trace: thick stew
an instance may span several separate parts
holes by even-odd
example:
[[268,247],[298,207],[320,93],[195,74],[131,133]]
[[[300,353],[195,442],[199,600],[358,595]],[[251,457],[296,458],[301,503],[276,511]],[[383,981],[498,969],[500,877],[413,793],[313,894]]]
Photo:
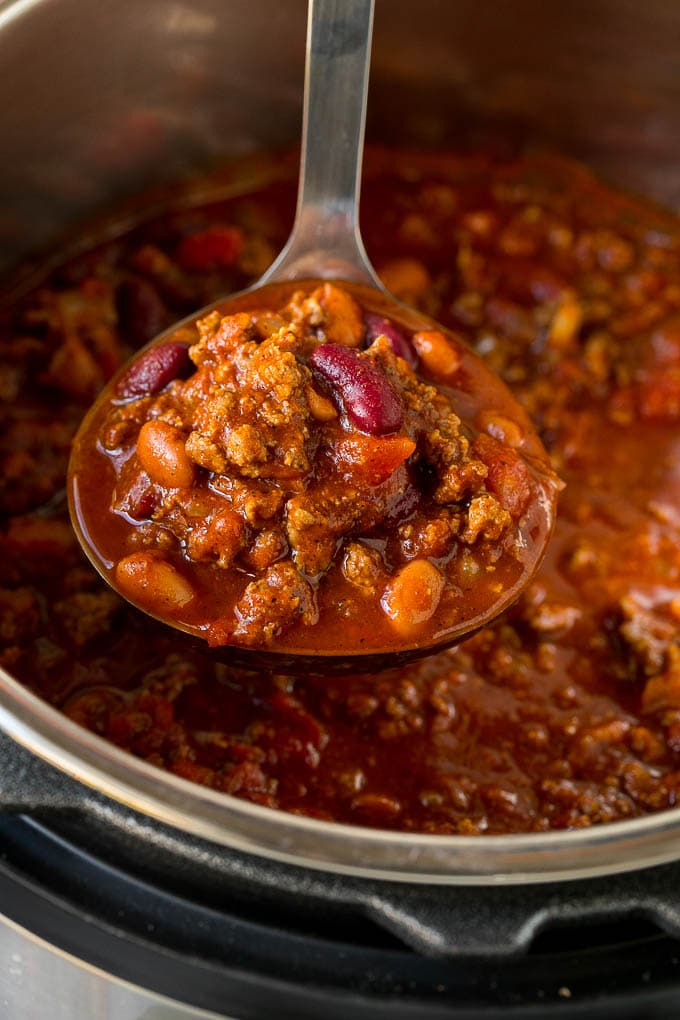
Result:
[[[370,254],[388,288],[466,339],[510,385],[535,423],[566,486],[548,556],[527,592],[504,616],[456,649],[380,675],[297,679],[236,671],[179,646],[165,628],[131,608],[109,589],[79,551],[69,521],[63,487],[71,440],[88,404],[134,349],[183,316],[257,278],[280,248],[292,223],[296,167],[276,169],[269,184],[211,204],[178,206],[58,265],[28,292],[5,306],[0,319],[2,417],[0,661],[7,670],[73,719],[132,753],[172,773],[263,805],[328,820],[431,833],[486,833],[540,831],[609,822],[675,806],[680,790],[680,224],[676,216],[608,188],[579,166],[554,157],[373,152],[368,155],[363,195],[363,231]],[[454,529],[460,561],[472,563],[512,527],[513,507],[489,484],[497,443],[513,445],[492,431],[469,461],[481,475],[482,531],[474,542],[470,524],[444,502],[403,512],[393,540],[404,563],[431,562],[440,530]],[[178,535],[199,562],[216,554],[211,534],[185,533],[187,506],[164,506],[164,484],[137,481],[145,467],[120,464],[119,511],[132,519],[141,544],[124,555],[171,555]],[[382,545],[362,536],[338,557],[338,581],[355,599],[386,568]],[[276,572],[282,536],[275,512],[271,525],[235,527],[234,556]],[[126,393],[111,428],[146,428],[134,414],[192,386],[171,373],[164,390]],[[304,411],[329,416],[323,427],[332,437],[346,408],[310,376]],[[417,440],[401,427],[390,434],[400,439],[399,457]],[[267,628],[275,614],[241,614]],[[196,440],[196,465],[212,454]],[[393,353],[383,338],[377,348],[391,364]],[[162,533],[151,503],[165,515]]]
[[384,302],[371,288],[315,282],[267,286],[237,300],[229,314],[214,310],[143,352],[110,387],[79,433],[71,466],[71,494],[75,519],[98,566],[124,596],[150,613],[205,637],[209,644],[304,650],[317,656],[405,649],[474,629],[508,606],[532,572],[549,531],[554,484],[523,457],[539,447],[518,406],[495,377],[469,373],[472,357],[458,337],[433,328],[409,329],[370,310],[365,301]]

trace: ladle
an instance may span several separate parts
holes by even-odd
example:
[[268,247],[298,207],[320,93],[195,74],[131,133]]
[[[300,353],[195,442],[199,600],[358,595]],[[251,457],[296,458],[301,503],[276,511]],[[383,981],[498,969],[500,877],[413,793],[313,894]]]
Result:
[[[411,330],[443,329],[389,296],[369,262],[359,233],[358,212],[374,0],[310,0],[309,8],[302,148],[297,211],[292,233],[284,249],[264,276],[248,289],[209,306],[156,338],[147,348],[171,340],[178,330],[216,308],[222,314],[262,307],[279,307],[283,297],[316,281],[330,279],[347,282],[364,308],[392,319]],[[541,500],[533,509],[529,560],[519,581],[499,594],[498,602],[488,612],[456,624],[430,642],[407,644],[397,650],[365,652],[340,646],[335,654],[226,645],[209,651],[232,664],[297,673],[375,670],[455,643],[499,614],[520,595],[539,563],[552,529],[557,485],[546,454],[524,411],[499,379],[471,349],[463,351],[460,377],[465,383],[451,390],[458,415],[464,420],[474,405],[474,393],[485,392],[495,411],[516,422],[525,434],[521,453],[540,481]],[[80,443],[111,396],[116,378],[104,390],[86,418],[75,442],[70,468],[69,496],[72,519],[80,542],[91,561],[108,583],[115,587],[110,562],[97,550],[89,534],[88,511],[82,497]],[[206,652],[208,648],[194,629],[176,621],[162,621],[197,639]]]

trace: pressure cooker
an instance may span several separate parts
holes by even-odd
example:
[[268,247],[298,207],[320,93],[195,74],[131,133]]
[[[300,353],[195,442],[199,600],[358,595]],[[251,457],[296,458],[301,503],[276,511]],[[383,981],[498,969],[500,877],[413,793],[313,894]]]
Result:
[[[680,810],[581,831],[477,838],[390,833],[278,813],[188,783],[135,759],[76,726],[4,673],[0,674],[0,1015],[11,1020],[177,1020],[200,1016],[233,1018],[553,1016],[672,1016],[680,1001]],[[302,0],[145,0],[7,0],[0,4],[0,129],[5,157],[0,163],[0,267],[5,276],[95,214],[138,193],[167,185],[232,157],[294,143],[300,127],[306,7]],[[586,160],[611,181],[679,206],[678,147],[680,137],[679,10],[671,0],[652,0],[644,5],[598,0],[561,5],[519,0],[484,7],[466,0],[377,0],[368,138],[431,147],[492,133],[545,142]],[[133,120],[140,125],[139,144],[115,146],[116,128]],[[152,110],[154,130],[143,127]]]

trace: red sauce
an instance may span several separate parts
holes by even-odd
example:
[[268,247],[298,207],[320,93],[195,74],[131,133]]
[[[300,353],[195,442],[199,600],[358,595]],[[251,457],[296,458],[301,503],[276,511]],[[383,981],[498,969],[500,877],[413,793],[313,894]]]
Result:
[[480,627],[512,603],[534,571],[551,533],[555,491],[546,458],[522,409],[495,376],[456,338],[420,319],[415,330],[375,312],[389,303],[368,287],[312,282],[261,287],[177,330],[142,352],[105,391],[75,437],[69,489],[74,519],[95,564],[120,594],[156,617],[206,639],[208,644],[336,656],[435,647]]
[[592,825],[673,807],[680,784],[680,227],[677,217],[603,186],[579,166],[545,155],[500,162],[489,156],[374,154],[367,161],[363,229],[370,255],[391,290],[466,338],[506,380],[529,412],[566,485],[549,554],[527,594],[504,617],[456,649],[380,676],[304,679],[241,674],[182,650],[161,628],[121,603],[82,558],[69,525],[62,491],[71,435],[97,390],[131,351],[177,318],[260,275],[284,240],[292,218],[295,184],[287,180],[218,204],[168,213],[65,264],[4,313],[0,322],[4,531],[0,599],[0,662],[33,689],[87,727],[163,769],[255,802],[320,818],[413,831],[463,833],[538,831]]

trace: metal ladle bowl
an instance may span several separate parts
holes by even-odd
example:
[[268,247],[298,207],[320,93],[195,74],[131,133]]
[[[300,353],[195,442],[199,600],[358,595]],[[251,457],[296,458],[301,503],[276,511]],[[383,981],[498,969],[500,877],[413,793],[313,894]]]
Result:
[[[321,280],[335,279],[349,285],[365,308],[397,322],[412,331],[435,329],[447,333],[441,326],[390,297],[371,266],[360,235],[358,214],[374,5],[374,0],[310,0],[309,10],[301,166],[296,217],[289,240],[268,271],[252,287],[205,307],[166,331],[141,350],[170,341],[174,335],[215,309],[223,315],[280,305],[292,292]],[[197,641],[202,650],[234,666],[302,674],[376,671],[429,654],[456,643],[494,619],[517,599],[537,569],[552,531],[558,485],[546,453],[526,413],[497,375],[468,347],[462,351],[461,389],[449,388],[453,405],[463,421],[474,406],[474,393],[483,393],[494,411],[517,422],[525,436],[521,452],[538,485],[539,496],[523,530],[527,559],[518,581],[501,591],[496,602],[484,611],[456,621],[427,640],[405,643],[400,649],[374,648],[364,651],[338,643],[334,652],[289,649],[279,643],[277,650],[227,645],[208,649],[197,628],[163,618],[171,627]],[[110,567],[91,539],[79,490],[79,441],[104,414],[118,378],[129,369],[129,362],[102,392],[82,424],[75,441],[69,472],[69,501],[72,520],[81,546],[107,583],[116,588]]]

